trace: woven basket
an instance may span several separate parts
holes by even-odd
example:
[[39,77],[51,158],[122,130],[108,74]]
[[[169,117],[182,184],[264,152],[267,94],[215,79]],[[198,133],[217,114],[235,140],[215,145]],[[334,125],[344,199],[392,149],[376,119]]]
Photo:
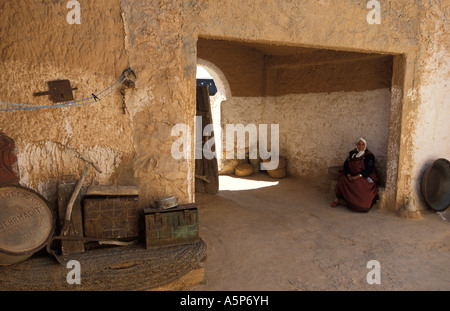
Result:
[[[287,164],[287,158],[282,156],[281,157],[280,155],[278,164],[277,169],[281,169],[286,168]],[[271,159],[265,159],[267,160],[262,160],[263,163],[266,163],[271,161]]]
[[241,177],[248,176],[254,173],[254,166],[249,163],[240,163],[242,164],[238,164],[235,168],[235,175]]
[[[284,178],[287,176],[287,158],[282,156],[279,157],[279,162],[277,168],[272,170],[267,170],[268,174],[270,177],[279,179]],[[264,163],[270,162],[270,159],[266,159],[268,160],[263,160]]]
[[267,171],[270,177],[280,179],[285,178],[287,174],[286,168],[284,167],[285,168],[280,168],[273,170],[269,170]]
[[287,165],[287,158],[281,156],[280,158],[279,156],[279,164],[277,168],[278,169],[285,169]]

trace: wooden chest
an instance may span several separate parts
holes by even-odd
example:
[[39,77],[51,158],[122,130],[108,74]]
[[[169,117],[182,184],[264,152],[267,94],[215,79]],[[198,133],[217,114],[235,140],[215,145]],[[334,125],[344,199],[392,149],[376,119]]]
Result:
[[190,204],[178,205],[177,207],[165,210],[161,209],[147,208],[143,210],[145,219],[146,249],[165,246],[189,244],[199,240],[198,219],[198,210],[196,205],[192,203]]
[[83,214],[84,236],[92,238],[135,238],[139,236],[139,232],[142,214],[142,210],[140,209],[137,195],[114,195],[113,193],[105,195],[87,193],[84,199]]

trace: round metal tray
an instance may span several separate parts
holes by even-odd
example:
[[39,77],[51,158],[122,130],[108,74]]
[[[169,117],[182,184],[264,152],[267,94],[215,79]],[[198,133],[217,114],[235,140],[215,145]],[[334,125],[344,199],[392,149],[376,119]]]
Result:
[[450,162],[443,158],[441,158],[433,162],[431,166],[427,168],[422,178],[421,185],[421,190],[427,204],[434,210],[438,211],[442,211],[448,208],[450,204]]
[[54,216],[49,203],[43,197],[33,190],[17,185],[8,185],[0,187],[0,264],[9,264],[21,261],[44,247],[51,237],[54,231]]
[[155,203],[157,209],[167,209],[172,208],[178,206],[178,202],[175,196],[173,195],[171,196],[169,196],[157,199]]

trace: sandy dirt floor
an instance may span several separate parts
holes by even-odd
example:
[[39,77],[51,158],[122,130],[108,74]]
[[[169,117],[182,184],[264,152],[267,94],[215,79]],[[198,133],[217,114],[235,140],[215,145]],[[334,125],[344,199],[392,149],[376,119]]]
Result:
[[[317,186],[306,180],[290,177],[278,180],[261,173],[250,177],[220,176],[220,192],[216,195],[196,193],[196,199],[199,209],[200,234],[207,244],[207,257],[205,263],[205,284],[196,286],[187,290],[214,291],[218,290],[229,291],[302,291],[331,290],[346,291],[351,290],[374,291],[418,290],[431,291],[450,290],[450,223],[449,210],[439,213],[429,210],[422,212],[422,219],[404,218],[379,209],[376,204],[368,214],[353,213],[344,206],[330,208],[331,199],[329,185]],[[380,265],[380,284],[368,284],[367,275],[373,276],[374,266],[366,267],[370,260],[377,260]]]

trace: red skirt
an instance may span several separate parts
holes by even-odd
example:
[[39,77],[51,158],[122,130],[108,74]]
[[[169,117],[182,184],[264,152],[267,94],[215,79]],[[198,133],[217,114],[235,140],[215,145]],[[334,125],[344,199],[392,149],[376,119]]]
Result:
[[[335,189],[336,197],[343,199],[347,202],[348,207],[353,210],[359,212],[368,212],[375,201],[374,200],[378,194],[378,188],[375,181],[364,177],[358,178],[350,181],[345,174],[341,174],[338,181]],[[360,173],[364,166],[362,159],[352,159],[350,162],[350,171],[353,176]]]

